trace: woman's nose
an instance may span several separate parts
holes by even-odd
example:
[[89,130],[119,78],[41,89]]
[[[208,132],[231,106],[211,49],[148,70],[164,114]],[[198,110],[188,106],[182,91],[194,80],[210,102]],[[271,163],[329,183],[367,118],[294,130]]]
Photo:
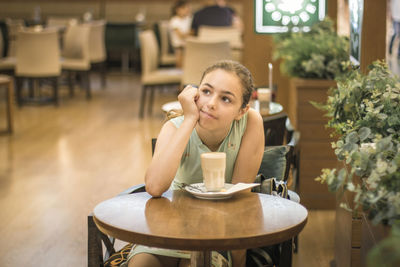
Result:
[[209,108],[215,109],[217,101],[217,97],[218,96],[214,95],[210,97],[208,102],[207,105]]

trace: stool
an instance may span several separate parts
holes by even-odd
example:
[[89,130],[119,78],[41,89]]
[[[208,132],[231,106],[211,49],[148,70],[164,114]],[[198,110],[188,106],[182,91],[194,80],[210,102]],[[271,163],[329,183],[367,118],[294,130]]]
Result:
[[6,132],[11,133],[13,132],[13,81],[11,77],[6,75],[0,75],[0,88],[6,88],[7,90],[7,98],[6,102],[7,108],[6,106],[7,118],[7,128]]

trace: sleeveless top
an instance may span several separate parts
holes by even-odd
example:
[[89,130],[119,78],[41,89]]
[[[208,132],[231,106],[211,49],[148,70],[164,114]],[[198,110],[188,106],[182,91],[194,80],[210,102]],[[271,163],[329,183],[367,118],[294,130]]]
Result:
[[[179,167],[172,183],[170,189],[176,189],[181,188],[181,183],[190,184],[203,182],[200,154],[207,152],[211,152],[207,146],[203,144],[197,133],[196,129],[193,129],[188,143],[183,153]],[[226,152],[226,160],[225,183],[231,183],[232,179],[233,171],[243,135],[246,130],[248,113],[247,113],[238,121],[234,120],[231,125],[230,131],[229,132],[221,144],[216,152]],[[170,120],[177,128],[179,128],[184,119],[183,115]]]

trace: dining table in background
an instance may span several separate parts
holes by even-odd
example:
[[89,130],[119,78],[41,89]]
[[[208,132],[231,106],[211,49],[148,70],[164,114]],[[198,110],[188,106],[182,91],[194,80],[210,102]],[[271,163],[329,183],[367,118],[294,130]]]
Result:
[[283,247],[280,266],[291,266],[292,249],[291,244],[293,237],[299,234],[307,222],[308,212],[303,206],[295,202],[276,196],[247,192],[236,193],[230,199],[212,200],[197,199],[185,190],[166,191],[160,198],[154,198],[146,192],[122,195],[101,202],[94,209],[94,220],[99,230],[108,235],[127,242],[155,247],[193,251],[191,255],[191,266],[211,266],[211,251],[221,251],[252,248],[282,243],[289,244]]

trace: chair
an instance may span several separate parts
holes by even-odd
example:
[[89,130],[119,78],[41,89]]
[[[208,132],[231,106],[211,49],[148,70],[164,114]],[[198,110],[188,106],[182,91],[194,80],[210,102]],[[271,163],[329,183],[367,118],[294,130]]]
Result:
[[232,52],[232,56],[235,61],[241,62],[242,58],[243,41],[242,40],[242,33],[239,29],[234,27],[216,26],[209,26],[203,25],[199,27],[198,33],[198,37],[200,40],[217,41],[228,41],[230,45]]
[[64,40],[61,62],[62,70],[68,72],[69,80],[69,84],[70,96],[73,96],[74,92],[73,93],[74,87],[75,79],[73,79],[74,74],[77,73],[81,75],[84,81],[86,90],[86,98],[89,99],[91,98],[91,93],[90,78],[89,76],[91,67],[90,63],[89,52],[89,40],[90,26],[83,24],[79,25],[69,25],[65,33]]
[[165,20],[164,20],[157,22],[160,38],[160,65],[175,65],[176,63],[176,58],[175,54],[170,52],[171,50],[169,31],[169,22]]
[[265,145],[268,146],[281,145],[285,142],[286,126],[287,115],[284,111],[275,115],[267,116],[268,117],[263,117],[264,133],[265,137]]
[[[60,53],[58,39],[58,34],[56,30],[46,30],[42,31],[20,31],[18,34],[18,44],[16,54],[16,65],[15,69],[17,102],[20,105],[28,99],[22,99],[22,81],[27,78],[44,80],[44,79],[52,81],[53,89],[53,100],[55,105],[58,105],[59,101],[58,96],[58,78],[61,72],[61,66],[59,60]],[[39,100],[39,103],[48,100],[44,98],[32,98],[28,100]],[[33,96],[32,91],[30,96]]]
[[13,82],[12,78],[6,75],[0,75],[0,89],[5,89],[6,93],[6,109],[7,123],[7,127],[6,132],[10,134],[13,132],[13,104],[14,100],[13,93]]
[[[107,22],[105,31],[105,35],[107,56],[107,61],[110,62],[114,54],[121,58],[121,68],[123,72],[128,72],[131,59],[133,67],[140,62],[139,57],[139,43],[138,36],[139,26],[135,23],[113,23]],[[139,69],[139,66],[136,67]]]
[[231,52],[228,41],[202,41],[194,38],[192,39],[187,39],[184,53],[182,85],[184,86],[188,84],[198,85],[200,81],[202,74],[207,67],[220,60],[232,59]]
[[14,71],[16,63],[16,57],[15,59],[17,32],[23,29],[22,21],[18,20],[19,21],[8,19],[7,18],[1,28],[0,39],[0,73],[2,73],[10,75],[14,75]]
[[13,75],[16,63],[16,58],[14,57],[3,57],[5,58],[0,58],[0,73],[4,73],[6,74]]
[[101,20],[97,21],[93,21],[88,24],[90,26],[89,43],[89,57],[91,65],[92,71],[94,67],[99,67],[100,71],[102,88],[104,88],[106,83],[106,60],[105,35],[105,21]]
[[[92,267],[105,266],[106,261],[114,254],[116,253],[114,246],[115,242],[115,238],[106,235],[101,232],[97,227],[93,219],[93,213],[91,212],[88,216],[88,267]],[[142,183],[141,185],[134,186],[120,193],[119,195],[130,194],[141,192],[145,192],[145,187]],[[106,250],[103,253],[103,244]]]
[[17,41],[17,36],[19,31],[24,30],[25,26],[24,20],[20,19],[14,19],[6,18],[6,22],[8,34],[8,46],[7,57],[14,57],[16,53]]
[[139,37],[141,48],[140,52],[141,56],[142,71],[141,76],[142,90],[140,106],[139,111],[139,116],[143,119],[147,91],[151,90],[150,91],[150,97],[148,105],[148,111],[150,115],[152,112],[152,108],[154,100],[154,90],[161,87],[166,86],[179,86],[181,82],[182,78],[182,70],[175,68],[158,68],[159,51],[155,35],[152,30],[145,30],[140,33]]

